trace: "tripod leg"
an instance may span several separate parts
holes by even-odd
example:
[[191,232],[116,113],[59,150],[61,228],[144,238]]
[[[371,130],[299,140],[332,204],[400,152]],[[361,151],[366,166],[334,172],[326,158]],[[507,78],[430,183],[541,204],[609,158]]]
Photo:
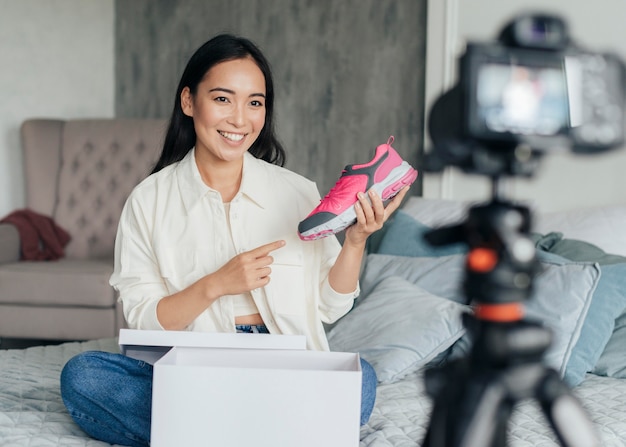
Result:
[[437,396],[434,406],[426,436],[423,442],[422,447],[499,447],[505,445],[506,431],[506,425],[510,416],[512,406],[508,398],[508,391],[505,385],[493,377],[489,377],[485,380],[474,377],[457,377],[457,381],[450,383],[447,388]]
[[475,395],[473,399],[469,395],[466,404],[470,406],[466,409],[466,416],[470,416],[469,422],[459,424],[464,427],[464,431],[458,434],[458,447],[486,446],[499,447],[505,445],[507,424],[510,417],[512,408],[507,387],[494,377],[484,384],[482,391],[479,395]]
[[601,447],[592,424],[582,406],[578,400],[561,380],[555,371],[550,370],[539,386],[537,397],[547,418],[550,423],[562,446],[567,447]]

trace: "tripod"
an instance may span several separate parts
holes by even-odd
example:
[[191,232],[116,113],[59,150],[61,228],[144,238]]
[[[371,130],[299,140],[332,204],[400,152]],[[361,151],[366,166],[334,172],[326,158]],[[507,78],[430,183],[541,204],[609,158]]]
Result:
[[561,445],[567,447],[600,447],[591,423],[579,402],[555,371],[543,365],[542,358],[552,339],[551,332],[537,323],[523,320],[523,302],[531,295],[533,278],[540,267],[536,258],[534,245],[530,239],[530,213],[528,209],[498,198],[498,178],[493,178],[494,198],[487,204],[470,208],[467,220],[458,225],[433,230],[425,236],[432,245],[443,245],[455,242],[465,242],[469,245],[464,282],[464,292],[474,305],[473,315],[464,314],[464,324],[472,340],[472,347],[468,356],[425,372],[425,386],[435,404],[422,447],[503,447],[507,445],[507,424],[515,404],[524,399],[536,399]]

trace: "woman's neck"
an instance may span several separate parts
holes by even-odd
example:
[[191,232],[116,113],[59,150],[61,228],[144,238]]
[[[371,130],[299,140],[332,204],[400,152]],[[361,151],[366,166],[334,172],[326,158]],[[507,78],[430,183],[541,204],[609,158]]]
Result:
[[238,192],[241,184],[243,164],[243,159],[231,161],[217,160],[199,160],[196,155],[196,163],[202,179],[205,184],[211,188],[217,191],[221,194],[223,202],[230,202]]

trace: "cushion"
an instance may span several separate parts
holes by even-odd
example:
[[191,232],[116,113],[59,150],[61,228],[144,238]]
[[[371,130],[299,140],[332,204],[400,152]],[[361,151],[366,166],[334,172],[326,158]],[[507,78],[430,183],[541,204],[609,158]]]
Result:
[[594,262],[604,265],[626,263],[626,257],[607,253],[599,247],[587,242],[574,239],[565,239],[562,232],[552,232],[545,235],[533,234],[536,247],[540,250],[556,254],[571,261]]
[[378,254],[388,254],[404,256],[445,256],[467,252],[467,245],[463,243],[457,243],[441,246],[432,246],[424,239],[424,235],[433,228],[418,221],[402,210],[398,210],[385,225],[386,229],[384,235],[381,239],[376,251]]
[[[582,382],[586,373],[594,370],[609,341],[615,336],[615,340],[619,339],[619,335],[613,332],[616,328],[616,320],[626,308],[626,264],[601,265],[601,276],[585,321],[582,328],[579,340],[573,350],[565,371],[565,380],[570,386],[574,386]],[[606,375],[621,368],[626,372],[626,354],[624,350],[625,343],[620,345],[620,354],[615,364],[606,363],[612,358],[607,354],[600,369],[604,369]],[[622,337],[622,343],[626,342]]]
[[[626,257],[607,253],[600,248],[588,242],[563,238],[563,234],[559,232],[554,232],[540,237],[537,241],[537,246],[541,249],[574,261],[596,262],[601,265],[601,276],[581,332],[579,340],[573,350],[566,369],[565,380],[570,386],[574,386],[582,382],[587,372],[593,371],[608,343],[612,339],[615,326],[615,320],[626,310]],[[626,362],[623,355],[612,357],[607,355],[601,368],[605,374],[612,373],[626,367]],[[605,363],[613,359],[615,364]]]
[[562,232],[565,238],[586,241],[610,253],[626,256],[626,233],[623,228],[626,221],[626,205],[614,205],[576,210],[547,213],[537,213],[533,230],[544,234],[553,231]]
[[403,205],[402,210],[418,221],[430,227],[436,227],[444,225],[449,225],[463,221],[466,217],[470,207],[479,203],[476,201],[472,202],[468,201],[437,199],[429,199],[421,197],[411,196]]
[[[626,233],[623,229],[626,218],[626,204],[587,208],[569,211],[543,212],[528,205],[533,211],[533,231],[544,234],[554,231],[562,232],[565,238],[586,241],[610,253],[626,256]],[[403,205],[402,210],[424,224],[433,227],[443,225],[447,225],[461,221],[465,218],[468,208],[479,202],[441,199],[430,199],[421,197],[411,196]]]
[[389,276],[378,283],[374,289],[363,299],[359,306],[339,321],[328,333],[328,339],[332,351],[357,352],[373,366],[381,383],[391,383],[424,366],[447,349],[465,333],[460,314],[469,310],[469,306],[463,305],[434,295],[404,279],[397,276]]
[[[525,304],[527,318],[540,321],[554,332],[554,340],[545,356],[546,364],[555,369],[563,376],[573,348],[578,340],[600,275],[597,264],[564,262],[556,259],[546,259],[541,262],[544,271],[536,277],[534,294]],[[375,254],[369,254],[361,280],[363,291],[374,290],[380,281],[392,276],[398,276],[437,296],[461,303],[466,301],[461,289],[461,284],[464,272],[464,255],[455,255],[439,257],[411,257]],[[362,301],[358,300],[354,311],[366,301],[367,297]]]
[[77,306],[93,308],[114,308],[117,301],[117,295],[109,283],[109,279],[113,271],[113,260],[78,260],[65,258],[54,262],[24,261],[1,265],[0,270],[0,304],[8,304],[26,306],[39,306],[56,307]]
[[[601,275],[578,342],[574,348],[566,368],[565,380],[571,387],[583,382],[586,373],[592,371],[612,336],[615,326],[615,321],[626,308],[626,258],[618,255],[609,254],[600,248],[584,241],[563,238],[563,234],[559,232],[554,232],[540,237],[537,241],[537,246],[541,249],[574,261],[596,262],[601,265]],[[621,362],[623,366],[626,362],[622,361],[616,365],[606,365],[607,370],[614,366],[618,369]]]
[[626,341],[626,311],[615,320],[615,327],[613,333],[592,372],[598,375],[607,376],[617,378],[626,379],[626,355],[625,351]]
[[[626,263],[626,257],[607,253],[599,247],[585,241],[564,238],[562,232],[551,232],[544,235],[533,232],[532,237],[539,251],[538,256],[543,260],[561,263],[572,261],[600,263],[602,272],[577,342],[571,351],[564,375],[565,380],[571,387],[581,383],[586,373],[592,370],[611,336],[616,319],[626,306],[626,267],[609,264]],[[434,256],[467,251],[463,244],[455,244],[443,247],[432,247],[423,240],[423,235],[432,228],[415,219],[417,215],[433,224],[443,221],[447,224],[452,224],[449,217],[453,215],[455,220],[462,220],[464,216],[458,216],[458,210],[467,210],[467,202],[462,206],[456,201],[408,201],[409,209],[400,210],[388,221],[386,231],[379,245],[378,253],[408,256]],[[454,347],[454,356],[466,353],[471,344],[466,337]],[[442,207],[445,211],[442,215],[437,215],[441,210],[428,209],[433,206]],[[424,206],[416,207],[426,202],[428,213],[423,210]],[[531,312],[536,303],[528,303]]]
[[438,257],[411,257],[377,254],[369,254],[366,259],[364,269],[360,279],[361,295],[354,304],[357,308],[363,300],[380,281],[390,276],[398,276],[431,292],[438,296],[460,303],[465,303],[466,299],[463,293],[461,282],[465,268],[464,255],[454,255]]

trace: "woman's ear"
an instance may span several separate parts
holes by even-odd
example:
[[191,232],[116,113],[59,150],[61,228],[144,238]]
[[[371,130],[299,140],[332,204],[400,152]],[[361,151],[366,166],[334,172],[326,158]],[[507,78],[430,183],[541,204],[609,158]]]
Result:
[[180,96],[181,104],[181,108],[184,114],[188,116],[193,117],[193,99],[189,87],[184,87],[182,91]]

